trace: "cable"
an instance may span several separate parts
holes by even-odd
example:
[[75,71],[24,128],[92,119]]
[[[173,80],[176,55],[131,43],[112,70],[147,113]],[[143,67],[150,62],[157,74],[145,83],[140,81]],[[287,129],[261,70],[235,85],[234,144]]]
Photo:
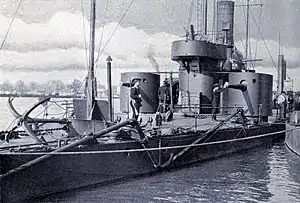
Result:
[[56,151],[48,152],[13,152],[7,151],[1,154],[8,155],[33,155],[31,154],[38,155],[45,155],[49,154],[58,156],[61,155],[70,155],[91,154],[102,154],[123,153],[135,152],[156,151],[161,150],[176,149],[180,149],[188,147],[199,147],[208,145],[219,144],[230,143],[234,141],[248,141],[252,139],[253,139],[253,137],[257,138],[261,138],[273,135],[285,133],[293,131],[297,129],[287,129],[289,130],[285,130],[268,133],[252,136],[240,138],[228,139],[229,140],[212,141],[204,143],[205,142],[194,144],[185,144],[173,146],[159,147],[144,148],[128,149],[120,149],[97,151],[70,151],[54,152]]
[[13,17],[6,32],[0,47],[0,50],[3,48],[4,44],[9,33],[15,18],[19,8],[20,8],[22,1],[23,0],[20,0],[16,10],[13,15]]
[[105,25],[106,23],[106,17],[107,17],[106,15],[107,13],[109,0],[107,0],[106,3],[104,17],[103,23],[101,36],[99,45],[98,50],[98,55],[96,61],[95,59],[96,68],[98,64],[98,60],[100,56],[100,52],[103,38]]
[[[84,14],[84,7],[83,0],[80,0],[81,4],[82,21],[83,30],[84,38],[84,44],[85,54],[87,69],[89,66],[88,55],[87,44],[87,40],[85,28],[85,24],[84,19],[85,21]],[[86,79],[86,76],[81,82],[80,87],[77,91],[76,93],[77,95],[80,90]]]
[[[256,46],[254,57],[254,59],[256,59],[258,48],[258,43],[259,31],[257,31]],[[259,21],[258,25],[260,28],[262,16],[262,6],[261,4],[260,10]],[[256,62],[255,60],[254,63],[254,67],[256,63]]]
[[[187,26],[187,30],[190,25],[192,20],[193,9],[194,5],[194,0],[192,0],[190,6],[189,12]],[[198,18],[198,16],[196,17]],[[196,20],[198,21],[198,19]]]
[[87,44],[86,34],[85,29],[84,14],[83,0],[79,0],[81,1],[81,5],[82,19],[83,30],[84,38],[84,47],[86,54],[85,53],[87,67],[89,66],[88,59]]
[[15,118],[9,125],[6,130],[7,132],[14,124],[15,126],[15,124],[17,120],[17,118]]
[[[238,36],[243,47],[244,48],[246,48],[245,45],[244,41],[242,39],[241,34],[236,35]],[[235,23],[234,25],[237,32],[238,33],[240,33]]]
[[118,23],[116,27],[113,31],[109,38],[105,44],[105,45],[102,50],[100,54],[101,55],[104,51],[104,50],[113,36],[114,34],[117,30],[120,25],[121,22],[126,15],[130,8],[134,2],[134,0],[132,0],[125,12]]
[[250,11],[251,15],[254,21],[256,26],[257,26],[258,30],[259,33],[264,43],[264,45],[265,45],[268,52],[269,56],[271,59],[273,64],[277,71],[278,69],[274,60],[269,49],[265,39],[263,36],[261,31],[256,20],[253,15],[251,9]]
[[77,95],[78,93],[82,87],[85,83],[87,78],[87,76],[85,77],[84,78],[81,82],[80,86],[76,92]]

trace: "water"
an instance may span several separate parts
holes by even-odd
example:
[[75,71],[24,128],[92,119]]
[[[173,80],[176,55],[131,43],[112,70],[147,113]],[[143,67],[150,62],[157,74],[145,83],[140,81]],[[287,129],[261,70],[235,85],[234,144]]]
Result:
[[[7,106],[7,102],[8,98],[6,98],[0,97],[0,131],[2,130],[6,130],[10,127],[16,123]],[[59,98],[53,99],[52,97],[51,102],[48,102],[48,108],[47,106],[48,115],[49,113],[48,118],[51,117],[58,117],[62,116],[65,112],[64,106],[63,106],[59,104],[64,103],[67,101],[71,101],[71,99],[65,99]],[[39,100],[36,98],[16,98],[13,100],[13,104],[17,111],[21,114],[22,114],[35,103]],[[44,107],[40,106],[29,115],[32,117],[43,117]],[[114,99],[114,108],[115,112],[119,112],[120,110],[119,99]]]
[[[91,202],[150,202],[218,202],[300,202],[300,158],[288,150],[283,143],[278,143],[272,147],[264,148],[251,152],[224,157],[219,159],[202,163],[191,167],[160,174],[153,176],[136,179],[121,183],[104,186],[94,186],[49,196],[36,202]],[[9,113],[4,110],[5,106],[1,104],[0,112],[7,117],[0,120],[2,122],[9,120]]]

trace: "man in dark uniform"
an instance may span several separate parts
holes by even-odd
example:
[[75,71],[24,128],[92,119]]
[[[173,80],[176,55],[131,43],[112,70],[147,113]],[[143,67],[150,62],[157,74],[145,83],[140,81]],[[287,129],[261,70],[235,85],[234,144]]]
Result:
[[289,95],[288,100],[288,106],[289,112],[292,112],[293,110],[293,106],[294,100],[293,95]]
[[132,80],[132,82],[130,92],[130,99],[131,97],[130,105],[132,109],[133,113],[132,118],[138,120],[138,119],[140,112],[140,107],[143,105],[141,104],[142,100],[139,87],[141,79],[137,78],[136,78]]
[[219,86],[219,84],[217,83],[213,85],[213,91],[212,108],[213,108],[212,111],[212,121],[217,121],[216,116],[217,110],[220,100],[220,93],[226,89],[228,87],[229,83],[227,82],[225,82],[224,86]]
[[170,104],[170,95],[169,84],[167,80],[164,80],[163,84],[164,85],[160,87],[158,91],[159,105],[160,110],[159,108],[159,110],[161,113],[165,113],[166,111],[166,106]]

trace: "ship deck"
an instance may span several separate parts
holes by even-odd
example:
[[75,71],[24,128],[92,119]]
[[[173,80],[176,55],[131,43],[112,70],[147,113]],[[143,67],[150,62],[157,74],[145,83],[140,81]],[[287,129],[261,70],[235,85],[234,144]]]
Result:
[[[166,122],[163,122],[161,126],[155,126],[155,114],[144,114],[141,116],[143,125],[145,123],[151,118],[153,119],[152,125],[147,125],[147,127],[145,127],[145,130],[148,130],[154,127],[161,129],[162,135],[165,135],[170,134],[171,129],[181,128],[186,129],[201,130],[205,131],[210,129],[215,126],[220,122],[225,119],[229,115],[217,115],[217,121],[212,121],[211,115],[198,115],[198,117],[197,118],[193,117],[186,117],[181,113],[174,113],[173,120],[169,122],[165,121]],[[241,125],[233,122],[231,122],[235,119],[231,119],[231,120],[225,123],[222,127],[223,129],[226,128],[231,128],[236,127]],[[126,114],[115,114],[115,116],[120,116],[124,121],[126,118]]]
[[[142,121],[142,125],[146,123],[151,117],[153,121],[151,125],[149,123],[146,127],[142,127],[144,131],[149,131],[155,128],[161,131],[162,136],[173,134],[172,131],[178,129],[200,131],[206,131],[212,128],[227,117],[229,115],[217,115],[217,121],[212,121],[211,115],[199,115],[197,118],[193,117],[186,117],[181,113],[174,113],[173,120],[169,122],[163,122],[161,126],[155,126],[155,114],[141,114]],[[25,145],[36,143],[34,139],[28,136],[20,139],[10,139],[9,143],[3,142],[1,144],[1,148],[5,147]],[[237,127],[242,125],[232,122],[234,118],[227,122],[222,125],[221,129],[232,128]],[[102,143],[111,142],[119,142],[112,136],[105,136],[97,140]],[[49,136],[45,135],[44,138],[49,142],[54,142],[58,140],[64,140],[65,138],[57,136]],[[121,117],[121,122],[126,120],[127,114],[118,113],[114,115],[116,119],[117,116]],[[269,120],[273,120],[271,117]]]

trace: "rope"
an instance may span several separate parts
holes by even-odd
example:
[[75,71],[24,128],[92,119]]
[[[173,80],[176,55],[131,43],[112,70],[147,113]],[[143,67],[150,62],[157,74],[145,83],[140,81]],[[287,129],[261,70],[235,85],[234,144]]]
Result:
[[65,111],[66,111],[66,108],[63,108],[60,104],[59,106],[58,102],[54,101],[51,102],[53,103],[58,107]]
[[192,0],[190,4],[189,15],[188,16],[187,29],[188,29],[191,23],[193,11],[194,3],[196,1]]
[[84,15],[84,11],[83,0],[79,0],[81,1],[81,5],[82,21],[83,28],[84,40],[84,47],[85,51],[86,63],[87,67],[89,66],[88,61],[88,57],[87,46],[87,42],[85,28]]
[[251,15],[254,21],[256,26],[257,26],[258,31],[262,39],[267,50],[268,54],[271,59],[273,64],[277,71],[278,69],[274,60],[267,44],[265,38],[264,38],[260,29],[256,20],[253,15],[251,9],[250,11]]
[[61,115],[65,115],[65,113],[48,113],[48,116],[56,116],[54,115],[58,116]]
[[0,47],[0,50],[3,48],[4,44],[9,33],[15,18],[18,11],[21,5],[22,1],[23,0],[20,0],[16,10],[13,15],[13,17],[6,32]]
[[227,143],[228,142],[230,143],[235,141],[239,141],[250,140],[254,138],[259,138],[277,134],[289,132],[290,132],[296,129],[291,129],[287,130],[284,130],[276,132],[268,133],[260,135],[235,139],[231,139],[227,140],[210,142],[208,143],[192,144],[175,146],[156,148],[151,148],[143,149],[145,148],[137,149],[116,150],[95,151],[90,151],[70,152],[45,152],[29,153],[25,153],[17,152],[13,153],[11,152],[1,153],[1,155],[46,155],[51,153],[51,155],[72,155],[93,154],[100,154],[121,153],[139,152],[152,151],[164,150],[173,149],[179,149],[189,147],[197,147],[210,145]]
[[114,34],[117,30],[120,25],[121,22],[126,15],[129,10],[134,2],[134,0],[132,0],[128,7],[127,8],[125,12],[119,21],[116,27],[113,31],[109,38],[105,44],[101,52],[100,51],[100,56],[104,51],[104,50],[113,36]]
[[[242,39],[241,34],[237,34],[237,36],[238,36],[241,43],[244,49],[246,48],[245,45],[244,41]],[[234,24],[236,32],[237,33],[241,33],[236,25],[237,24]]]
[[[6,130],[7,132],[9,128],[10,129],[14,124],[15,126],[15,124],[18,119],[16,117],[10,124],[7,128]],[[0,131],[0,133],[1,133],[1,132]]]
[[[257,29],[257,33],[256,46],[254,57],[254,59],[256,59],[258,48],[258,44],[259,32]],[[262,15],[262,6],[261,4],[259,18],[258,26],[260,27],[261,23]],[[254,61],[254,67],[256,62],[257,61]]]
[[33,118],[36,118],[46,111],[52,104],[53,106],[53,103],[49,104],[51,105],[47,105],[47,107],[45,107],[43,111],[42,111]]
[[[120,25],[121,22],[126,15],[130,8],[134,2],[134,0],[132,0],[128,7],[127,8],[125,12],[119,21],[117,25],[113,31],[109,38],[105,44],[101,52],[100,51],[100,47],[102,43],[101,41],[102,41],[103,32],[104,28],[104,24],[103,27],[100,43],[98,54],[97,58],[95,62],[96,62],[96,67],[98,64],[98,60],[100,56],[104,51],[106,47],[110,41],[114,34],[117,30]],[[107,6],[108,4],[108,0],[107,1]]]
[[[247,24],[247,19],[245,9],[246,8],[242,7],[243,15],[244,15],[244,19],[245,23],[244,21],[245,25],[248,25]],[[249,43],[246,41],[249,39],[245,39],[245,44]],[[246,53],[248,50],[246,50],[246,46],[245,45],[245,49]],[[245,56],[246,59],[249,59],[247,57],[249,56]],[[249,28],[246,26],[246,30]],[[244,31],[246,32],[248,32],[246,31]]]
[[[82,19],[83,30],[84,34],[83,32],[84,36],[84,44],[85,54],[87,69],[89,66],[88,55],[87,46],[87,42],[85,28],[84,15],[84,11],[83,0],[79,0],[81,1],[81,5]],[[77,95],[80,90],[82,86],[86,79],[86,77],[82,80],[84,81],[81,81],[80,87],[77,91],[76,93]]]
[[[43,131],[51,132],[53,131],[64,130],[64,128],[48,128],[50,129],[46,129],[34,130],[34,132],[45,132]],[[5,130],[7,131],[0,131],[0,135],[3,134],[7,134],[12,132],[9,130]],[[24,130],[20,130],[18,131],[14,131],[14,132],[19,134],[24,133],[26,132]]]
[[104,17],[103,23],[101,36],[99,45],[98,50],[98,54],[97,58],[95,62],[96,64],[96,68],[98,65],[98,61],[100,56],[100,52],[103,38],[105,25],[106,23],[106,19],[107,15],[106,17],[107,12],[108,8],[107,10],[108,6],[109,0],[107,0],[106,3]]
[[82,87],[84,83],[85,85],[86,80],[88,76],[88,73],[85,78],[84,76],[84,78],[81,82],[80,86],[76,92],[77,95],[78,93]]

